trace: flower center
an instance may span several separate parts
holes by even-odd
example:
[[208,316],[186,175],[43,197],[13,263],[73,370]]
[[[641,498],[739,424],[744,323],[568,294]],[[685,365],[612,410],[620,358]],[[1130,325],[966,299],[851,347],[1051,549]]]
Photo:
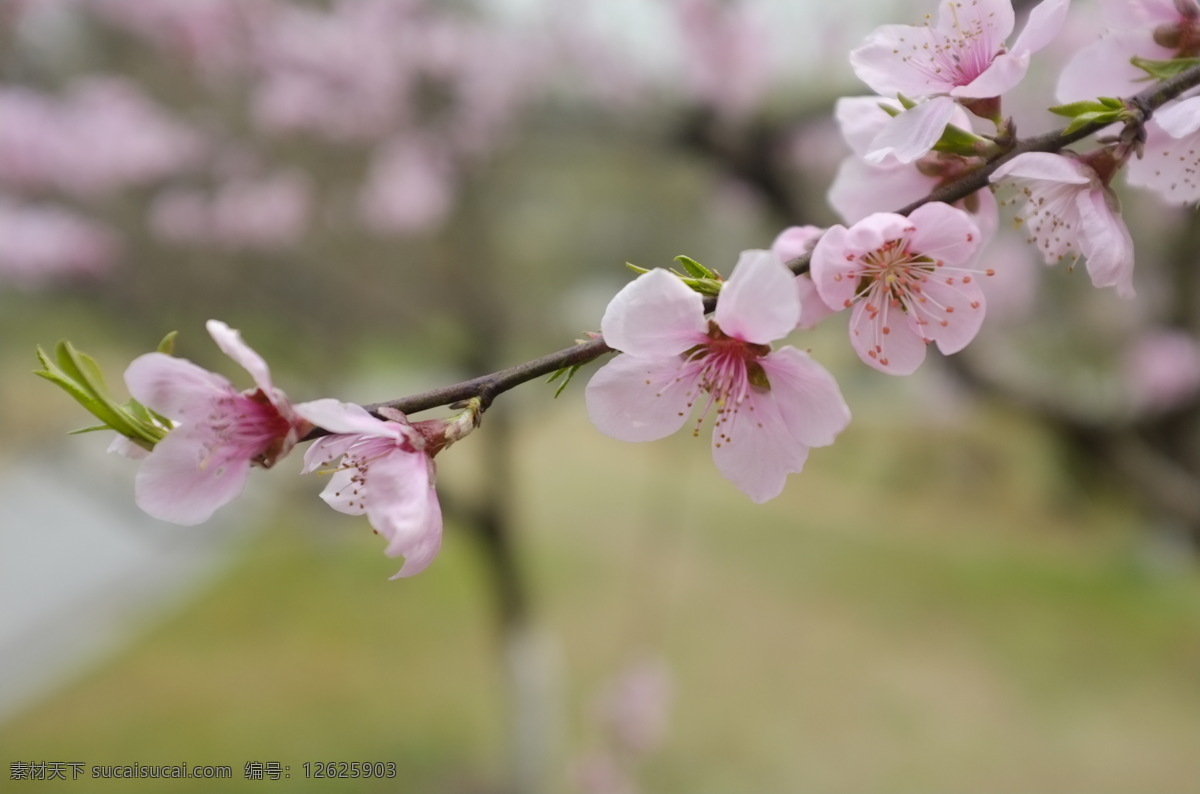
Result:
[[[684,364],[678,379],[694,383],[708,395],[693,432],[694,437],[699,435],[699,429],[710,409],[716,407],[715,445],[719,446],[731,439],[733,421],[736,417],[741,406],[754,391],[770,391],[770,384],[766,372],[758,360],[772,352],[769,345],[752,343],[732,337],[723,332],[714,321],[708,320],[708,340],[684,352]],[[700,395],[693,391],[688,391],[688,408],[693,407]]]

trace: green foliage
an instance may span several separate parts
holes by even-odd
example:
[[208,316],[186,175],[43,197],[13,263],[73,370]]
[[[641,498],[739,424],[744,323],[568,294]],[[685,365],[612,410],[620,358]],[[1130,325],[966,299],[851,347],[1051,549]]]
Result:
[[554,396],[556,400],[569,384],[577,372],[582,368],[583,364],[574,364],[555,371],[547,380],[547,383],[551,383],[560,378],[563,378],[555,392]]
[[[40,346],[35,350],[42,368],[33,373],[59,386],[103,424],[79,429],[74,433],[83,433],[106,429],[114,430],[149,451],[163,438],[172,425],[170,420],[150,410],[132,398],[124,403],[119,403],[110,395],[101,370],[92,357],[74,348],[69,342],[60,341],[56,347],[53,361]],[[172,332],[160,343],[159,350],[172,348],[174,336]]]
[[1064,130],[1068,134],[1088,124],[1096,122],[1107,124],[1123,122],[1133,118],[1132,112],[1120,99],[1109,97],[1101,97],[1094,101],[1080,101],[1048,108],[1052,113],[1073,119]]
[[1135,55],[1130,62],[1136,67],[1145,71],[1150,79],[1157,80],[1166,80],[1200,63],[1200,58],[1180,58],[1164,60],[1156,60],[1143,58]]

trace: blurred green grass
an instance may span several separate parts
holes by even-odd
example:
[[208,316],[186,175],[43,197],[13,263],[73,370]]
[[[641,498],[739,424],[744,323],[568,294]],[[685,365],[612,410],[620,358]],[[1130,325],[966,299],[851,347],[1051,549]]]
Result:
[[[1194,574],[1156,575],[1136,562],[1134,513],[1104,494],[1080,493],[1059,473],[1043,437],[999,413],[968,424],[881,424],[861,416],[835,447],[816,451],[779,500],[755,508],[714,472],[705,437],[626,446],[596,435],[575,405],[560,404],[523,420],[516,450],[518,541],[535,596],[536,617],[558,645],[565,683],[555,788],[569,792],[571,754],[596,741],[588,704],[605,679],[639,652],[662,654],[676,677],[676,699],[666,746],[648,760],[642,778],[646,791],[974,791],[1185,792],[1200,786],[1200,584]],[[482,561],[463,527],[449,525],[446,550],[433,568],[411,581],[387,582],[395,567],[364,522],[312,508],[307,498],[267,527],[220,584],[127,652],[0,729],[2,760],[232,764],[235,778],[219,790],[494,791],[505,778],[509,743],[506,688]],[[320,760],[396,760],[398,781],[298,781],[300,764]],[[439,485],[452,493],[468,493],[482,475],[466,441],[444,456]],[[36,784],[37,790],[213,790],[206,782]],[[241,781],[242,765],[253,760],[290,764],[291,782]]]

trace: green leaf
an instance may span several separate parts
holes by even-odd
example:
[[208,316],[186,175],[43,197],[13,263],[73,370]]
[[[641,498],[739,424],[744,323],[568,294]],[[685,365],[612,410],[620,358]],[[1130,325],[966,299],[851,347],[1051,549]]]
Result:
[[627,268],[639,274],[644,274],[650,272],[650,270],[645,268],[640,267],[628,262],[625,263]]
[[1107,110],[1114,109],[1098,101],[1094,101],[1089,100],[1075,102],[1062,105],[1053,106],[1047,109],[1057,115],[1068,117],[1074,117],[1084,113],[1093,112],[1102,112]]
[[179,331],[171,331],[161,340],[156,349],[159,352],[173,356],[175,341]]
[[547,380],[547,384],[553,382],[561,377],[566,376],[555,391],[554,398],[557,399],[569,384],[577,372],[582,368],[583,364],[573,364],[555,371]]
[[93,358],[75,349],[69,342],[63,341],[56,346],[57,366],[39,346],[36,351],[42,370],[35,370],[35,374],[57,385],[107,427],[150,449],[165,434],[172,423],[142,408],[146,418],[139,417],[130,407],[118,404],[109,396],[103,375]]
[[973,156],[979,154],[979,145],[985,143],[985,139],[968,131],[951,124],[947,124],[940,138],[933,148],[936,151],[967,156]]
[[1103,126],[1124,121],[1129,117],[1129,112],[1124,109],[1121,110],[1108,110],[1082,113],[1076,116],[1067,126],[1064,130],[1064,134],[1069,134],[1089,124],[1098,123]]
[[1131,64],[1147,73],[1148,77],[1158,80],[1166,80],[1187,69],[1200,63],[1200,58],[1181,58],[1165,60],[1156,60],[1143,58],[1139,56],[1135,56],[1129,60]]
[[718,275],[692,258],[682,255],[674,257],[674,261],[678,262],[682,265],[689,275],[698,279],[717,279]]

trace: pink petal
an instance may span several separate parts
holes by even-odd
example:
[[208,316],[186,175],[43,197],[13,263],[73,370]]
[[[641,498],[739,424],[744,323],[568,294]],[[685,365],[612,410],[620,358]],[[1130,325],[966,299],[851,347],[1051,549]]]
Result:
[[908,216],[914,230],[907,235],[912,249],[936,260],[942,260],[948,265],[957,266],[969,262],[979,250],[981,239],[979,228],[966,212],[955,207],[939,202],[930,202],[919,207]]
[[752,343],[767,344],[788,334],[795,328],[800,317],[801,305],[793,274],[773,252],[762,250],[743,251],[732,273],[719,294],[714,317],[722,331],[735,338]]
[[301,473],[306,474],[331,466],[355,444],[361,439],[362,435],[330,435],[319,438],[311,444],[305,453]]
[[871,147],[871,143],[887,124],[893,118],[879,106],[886,105],[899,111],[903,108],[897,100],[876,96],[840,97],[835,104],[835,118],[841,134],[856,156],[860,158],[865,157]]
[[852,347],[863,362],[884,373],[895,375],[908,375],[913,373],[924,360],[926,344],[923,336],[913,330],[907,316],[898,306],[882,307],[876,318],[872,321],[865,299],[855,302],[850,321],[850,338]]
[[[320,496],[333,510],[349,515],[361,515],[367,512],[363,483],[355,479],[360,476],[357,469],[345,468],[339,468],[330,475],[330,479]],[[352,436],[340,437],[347,439],[353,443],[358,441],[359,437]]]
[[950,35],[952,41],[961,42],[962,46],[982,52],[986,57],[997,52],[1011,34],[1015,24],[1015,17],[1011,0],[971,0],[968,4],[958,0],[943,0],[939,5],[938,29]]
[[1077,203],[1083,228],[1080,237],[1080,247],[1087,260],[1087,268],[1093,284],[1098,287],[1114,286],[1120,297],[1131,298],[1135,296],[1132,280],[1134,261],[1133,243],[1125,223],[1119,214],[1108,204],[1109,196],[1104,188],[1080,192]]
[[424,454],[404,452],[398,449],[393,453],[371,462],[367,515],[371,525],[389,542],[385,552],[388,556],[406,556],[420,559],[408,559],[397,576],[410,576],[422,570],[430,563],[440,547],[442,527],[440,508],[430,480],[430,461]]
[[406,547],[402,553],[406,559],[400,570],[389,579],[393,580],[416,575],[427,568],[440,551],[442,540],[442,516],[439,503],[435,492],[431,486],[426,493],[428,504],[426,511],[428,526],[427,531],[417,540]]
[[177,420],[207,413],[210,404],[221,397],[237,395],[236,389],[225,378],[203,369],[189,361],[157,352],[141,355],[128,366],[124,376],[128,390],[135,399],[152,410],[169,418]]
[[[1160,119],[1156,116],[1145,125],[1146,135],[1143,157],[1129,159],[1126,168],[1126,180],[1130,185],[1153,190],[1169,201],[1192,204],[1200,200],[1200,131],[1173,137],[1160,127]],[[1185,119],[1177,117],[1170,120],[1176,125],[1176,131],[1182,133],[1188,123]]]
[[270,398],[274,398],[274,389],[268,368],[262,357],[245,344],[241,338],[240,333],[222,322],[215,320],[208,320],[206,327],[212,337],[223,352],[249,372],[258,388]]
[[1178,23],[1181,19],[1176,0],[1100,0],[1101,11],[1110,26],[1118,29],[1137,28],[1153,28],[1163,24]]
[[770,393],[754,392],[740,407],[731,421],[714,428],[713,441],[713,457],[718,470],[756,503],[763,503],[779,495],[786,483],[787,474],[801,472],[808,453],[808,447],[796,440],[788,430]]
[[988,179],[993,183],[1006,179],[1022,179],[1041,180],[1078,185],[1089,185],[1094,175],[1090,168],[1075,160],[1061,155],[1038,152],[1022,153],[1001,165]]
[[809,274],[803,274],[795,277],[802,308],[797,328],[802,329],[811,329],[836,312],[822,300]]
[[785,426],[794,439],[809,447],[830,445],[850,421],[850,411],[833,376],[806,353],[786,345],[759,360],[768,377],[771,394]]
[[1191,97],[1172,104],[1157,111],[1153,119],[1163,131],[1174,138],[1184,138],[1200,130],[1200,97]]
[[1015,51],[997,55],[985,70],[967,85],[954,88],[949,92],[951,96],[959,98],[986,98],[1000,96],[1010,91],[1021,82],[1027,72],[1031,56],[1030,51]]
[[314,425],[335,434],[361,434],[398,439],[406,435],[403,431],[404,426],[396,422],[389,422],[375,417],[359,405],[341,402],[335,399],[326,398],[295,405],[294,409],[296,413]]
[[602,335],[609,347],[637,356],[656,358],[678,355],[702,341],[707,328],[701,296],[664,269],[655,269],[641,275],[621,289],[608,305],[601,324]]
[[595,373],[585,389],[585,400],[589,417],[600,432],[622,441],[651,441],[671,435],[686,422],[698,390],[698,384],[679,379],[682,361],[678,356],[656,359],[639,358],[628,354],[619,355]]
[[1066,17],[1070,0],[1045,0],[1031,11],[1024,27],[1009,49],[1013,53],[1030,53],[1039,51],[1046,47],[1058,36]]
[[830,309],[837,311],[847,306],[854,297],[858,284],[859,267],[854,258],[862,251],[856,246],[851,247],[848,231],[844,226],[836,225],[827,230],[814,249],[810,262],[810,275],[821,299]]
[[182,525],[195,525],[208,520],[215,510],[237,497],[242,491],[250,466],[249,458],[223,459],[209,451],[210,436],[204,428],[180,427],[169,433],[143,461],[135,480],[135,500],[140,508],[154,517]]
[[865,159],[868,163],[879,164],[890,156],[902,163],[911,163],[930,151],[941,137],[947,125],[955,113],[956,103],[948,97],[934,97],[894,117],[873,140]]
[[949,276],[936,271],[922,285],[922,297],[926,300],[911,307],[907,317],[914,333],[936,341],[940,350],[946,355],[958,352],[974,339],[981,327],[985,313],[985,298],[979,283],[970,275]]
[[855,75],[879,95],[891,97],[900,94],[918,97],[947,91],[952,85],[949,80],[934,74],[929,70],[907,66],[901,58],[908,52],[936,48],[938,44],[929,28],[904,25],[885,25],[877,28],[869,35],[863,45],[850,52],[850,61]]
[[785,263],[790,260],[811,252],[816,243],[824,232],[822,228],[810,225],[788,227],[779,234],[772,243],[770,250],[774,253]]
[[841,217],[845,223],[852,224],[873,213],[889,211],[929,194],[937,186],[938,178],[922,175],[917,168],[911,165],[895,164],[871,165],[853,156],[844,159],[827,194],[828,203]]

